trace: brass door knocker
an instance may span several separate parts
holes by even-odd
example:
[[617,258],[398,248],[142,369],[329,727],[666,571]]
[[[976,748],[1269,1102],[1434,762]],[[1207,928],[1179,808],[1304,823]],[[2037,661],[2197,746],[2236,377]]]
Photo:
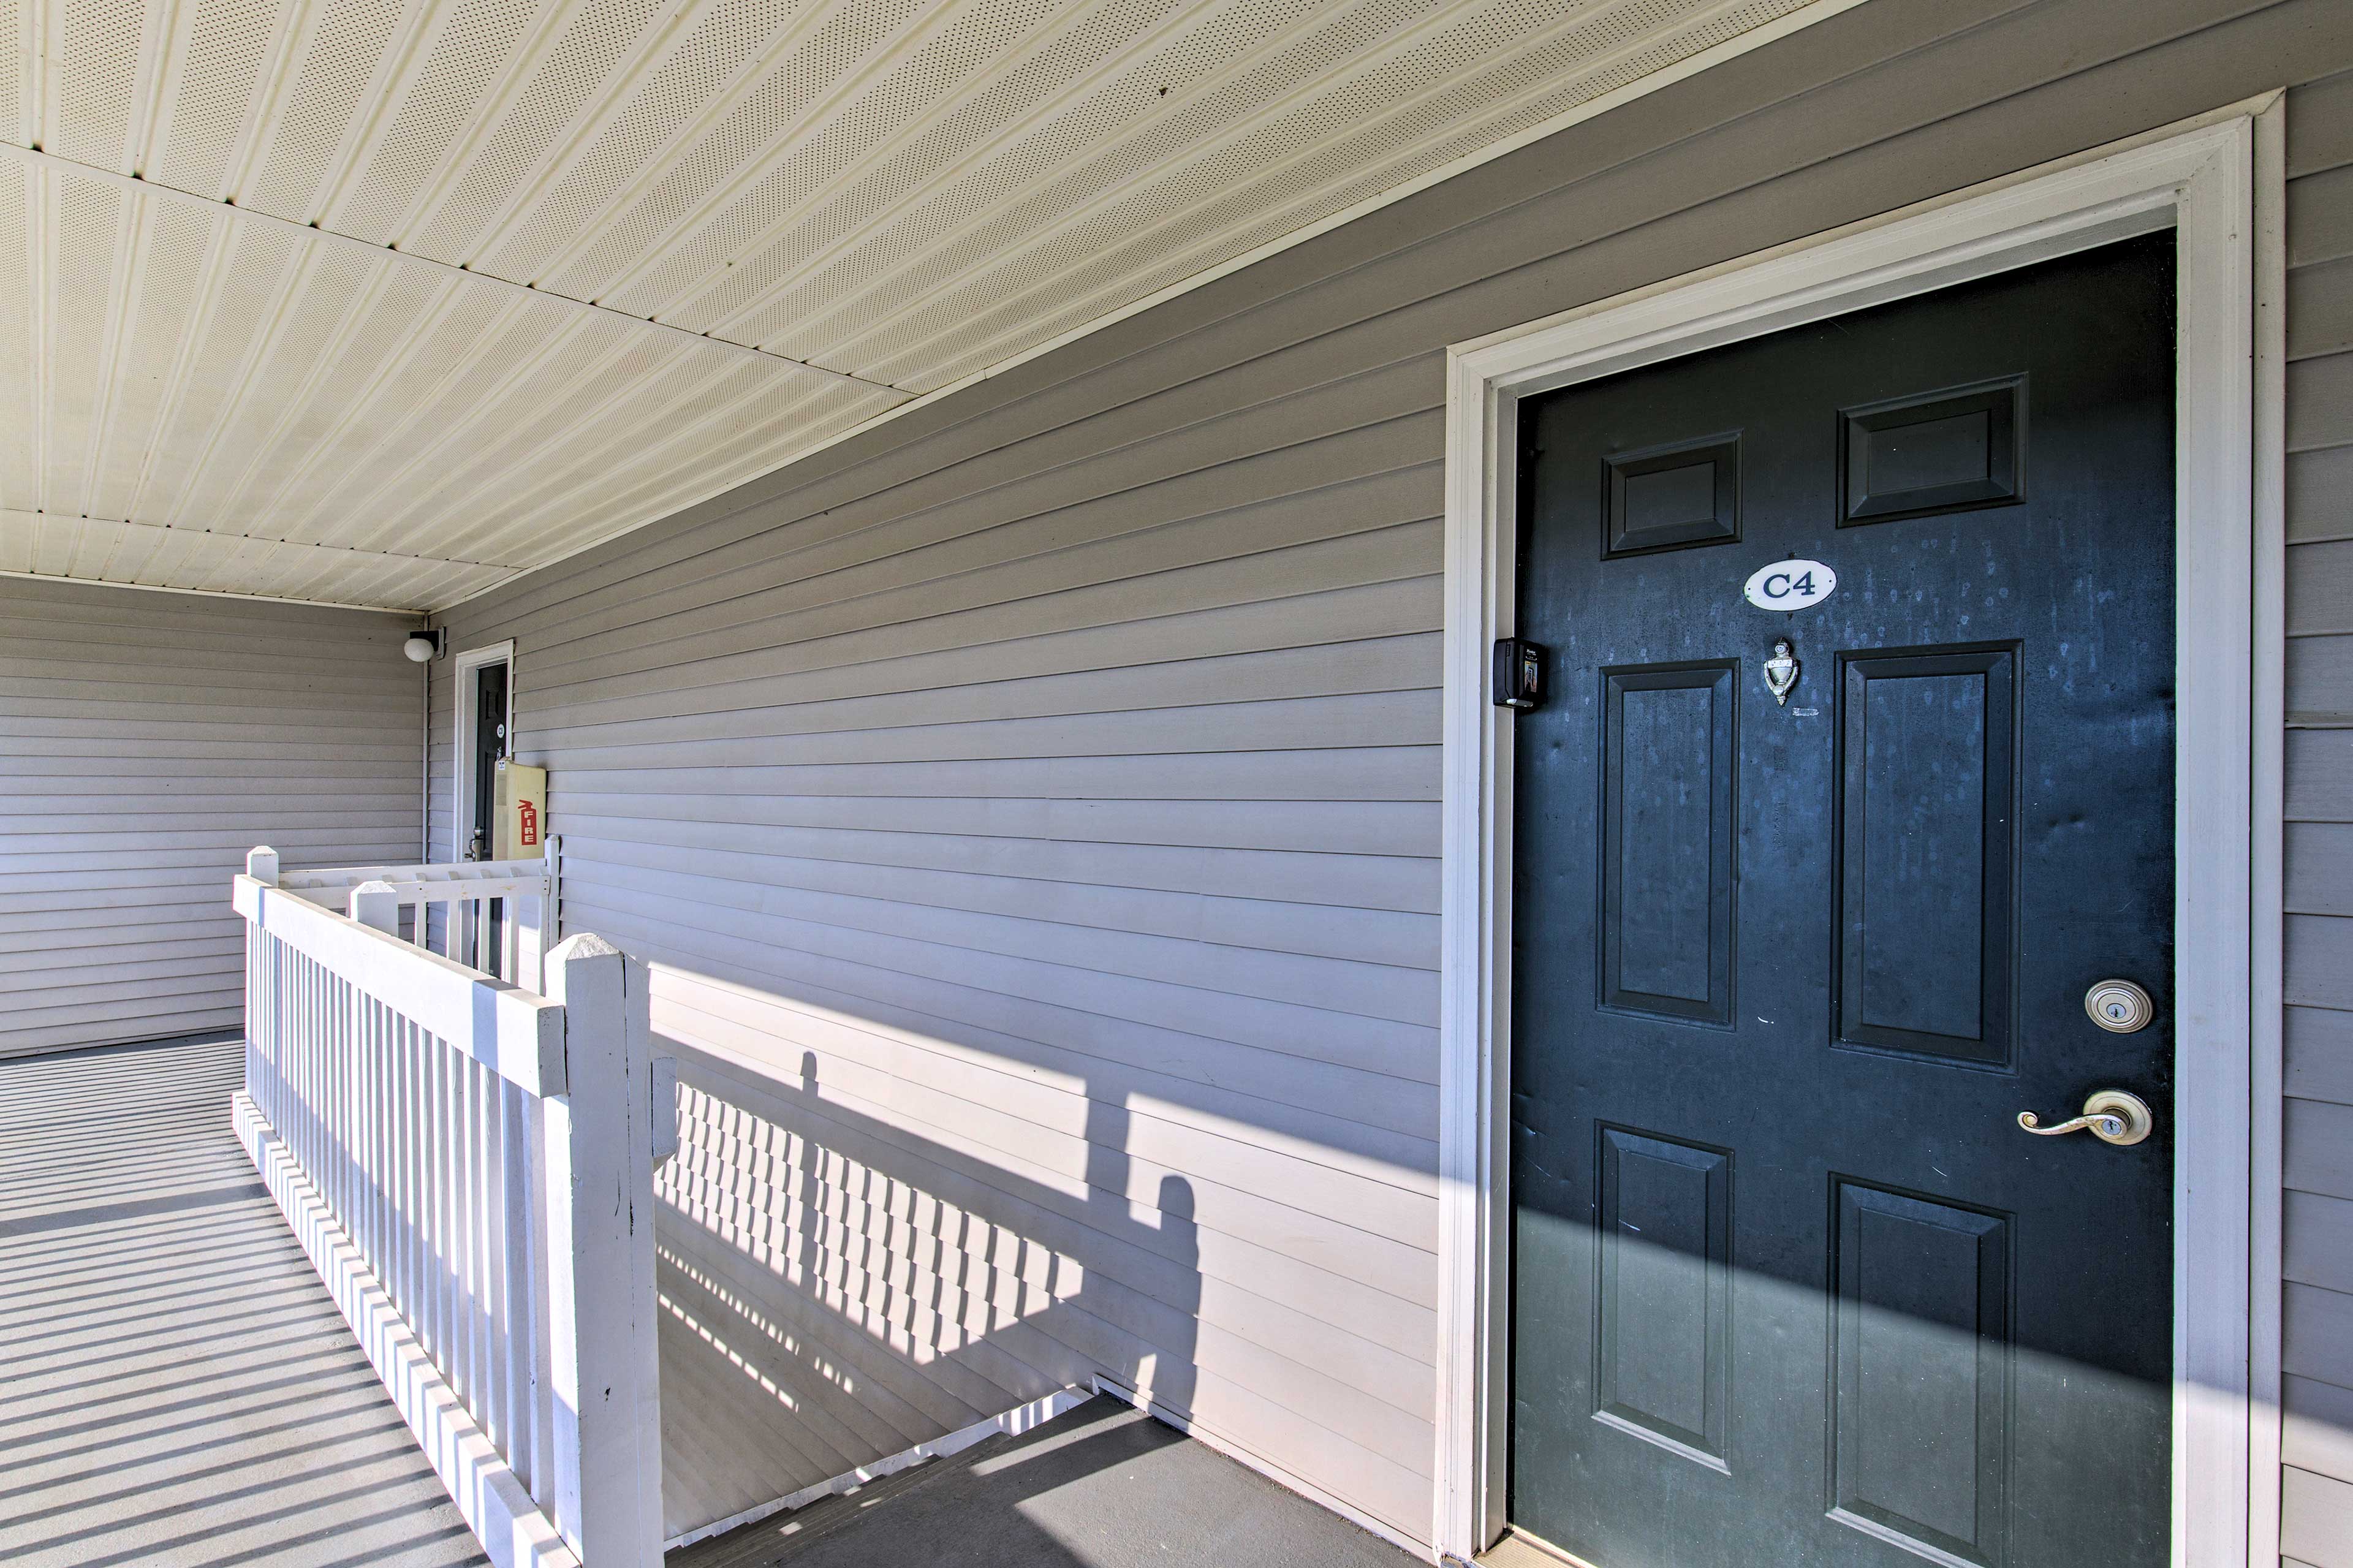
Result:
[[1784,706],[1799,678],[1799,663],[1792,655],[1792,646],[1788,640],[1778,640],[1774,646],[1774,656],[1765,661],[1762,668],[1765,683],[1776,699],[1777,704]]

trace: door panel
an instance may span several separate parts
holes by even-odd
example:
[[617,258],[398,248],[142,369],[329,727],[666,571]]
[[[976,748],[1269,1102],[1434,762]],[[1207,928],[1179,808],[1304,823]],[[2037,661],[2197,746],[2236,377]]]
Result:
[[1719,1470],[1725,1462],[1729,1387],[1729,1162],[1726,1153],[1619,1129],[1602,1130],[1599,1177],[1599,1415]]
[[[1525,404],[1519,632],[1551,648],[1550,701],[1514,721],[1512,1521],[1605,1568],[1945,1563],[1998,1568],[2147,1568],[2168,1559],[2171,1316],[2173,253],[2159,235],[1550,394]],[[2112,1086],[2149,1101],[2158,1131],[2131,1148],[2022,1131],[2021,1110],[2057,1121]],[[1752,572],[1793,558],[1834,568],[1836,591],[1792,615],[1753,607],[1741,591]],[[2105,976],[2136,980],[2158,998],[2158,1021],[2132,1036],[2094,1026],[2083,995]],[[1796,666],[1784,700],[1766,682],[1778,641]]]
[[1722,663],[1608,672],[1608,731],[1603,742],[1602,999],[1604,1006],[1728,1025],[1731,980],[1733,666]]
[[2011,961],[2020,936],[2011,921],[2011,827],[2018,795],[2011,744],[2017,723],[2013,649],[1841,655],[1842,718],[1837,793],[1839,920],[1838,1013],[1841,1042],[1999,1065],[2009,1061]]
[[2010,1424],[2009,1303],[2012,1284],[2006,1218],[1850,1182],[1838,1184],[1832,1436],[1835,1518],[1922,1550],[1978,1563],[2001,1562]]

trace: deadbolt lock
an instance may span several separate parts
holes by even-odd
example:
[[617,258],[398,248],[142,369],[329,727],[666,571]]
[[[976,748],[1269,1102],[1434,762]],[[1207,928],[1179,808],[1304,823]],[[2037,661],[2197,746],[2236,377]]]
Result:
[[2137,984],[2123,979],[2108,979],[2095,983],[2086,993],[2084,1003],[2086,1013],[2094,1023],[2105,1030],[2120,1034],[2136,1032],[2147,1026],[2154,1017],[2154,1005],[2147,993]]

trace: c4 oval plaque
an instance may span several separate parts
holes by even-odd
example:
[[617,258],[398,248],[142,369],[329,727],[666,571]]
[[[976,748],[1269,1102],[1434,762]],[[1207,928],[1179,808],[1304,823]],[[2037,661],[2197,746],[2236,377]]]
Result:
[[1793,612],[1820,603],[1836,590],[1836,572],[1821,562],[1791,558],[1758,569],[1747,580],[1743,594],[1753,606],[1770,611]]

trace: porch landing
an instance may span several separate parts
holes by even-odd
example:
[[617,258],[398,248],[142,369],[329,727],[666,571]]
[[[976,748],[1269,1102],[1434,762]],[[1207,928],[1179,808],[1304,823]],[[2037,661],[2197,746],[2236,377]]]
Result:
[[1280,1564],[1284,1568],[1409,1568],[1419,1560],[1172,1428],[1108,1398],[1097,1397],[1023,1435],[991,1438],[963,1452],[670,1553],[664,1568],[1223,1568],[1240,1563]]
[[217,1039],[109,1048],[0,1062],[0,1559],[18,1568],[227,1568],[230,1563],[287,1568],[454,1568],[485,1562],[229,1130],[228,1096],[243,1079],[242,1043]]

